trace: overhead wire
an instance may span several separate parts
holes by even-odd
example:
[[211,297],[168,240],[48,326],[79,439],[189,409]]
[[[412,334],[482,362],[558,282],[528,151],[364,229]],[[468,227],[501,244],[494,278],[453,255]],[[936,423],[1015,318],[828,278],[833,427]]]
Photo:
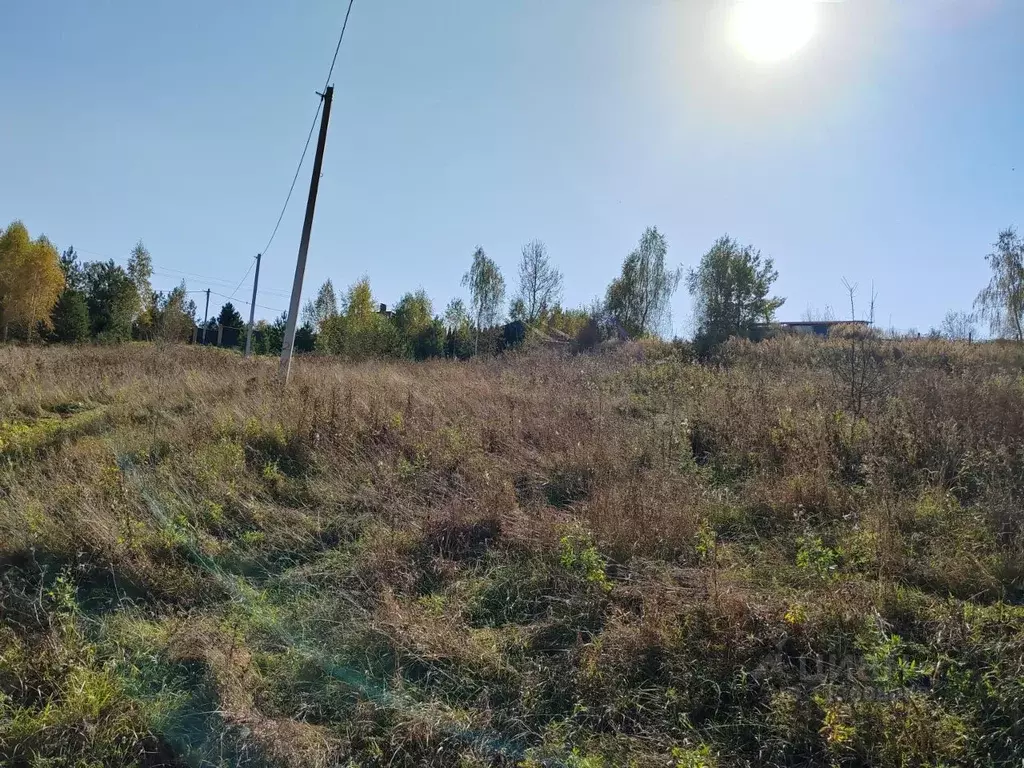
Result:
[[[323,103],[323,94],[329,85],[336,63],[354,2],[354,0],[349,0],[346,12],[329,69],[325,80],[325,84],[306,138],[301,155],[291,182],[283,205],[270,236],[261,253],[267,254],[276,236],[291,199],[314,133]],[[227,299],[234,301],[239,289],[255,265],[255,258]]]
[[[198,278],[210,282],[233,284],[233,281],[220,278],[216,278],[168,266],[162,264],[158,265],[153,265],[154,274],[161,272],[170,272],[177,273],[184,276]],[[117,262],[127,263],[130,259],[126,257],[115,257],[102,253],[81,248],[77,248],[76,252],[111,260]],[[169,277],[172,275],[163,275]]]
[[[280,291],[270,289],[265,290],[260,287],[259,294],[264,297],[269,297],[287,299],[288,295]],[[233,286],[223,281],[209,281],[197,283],[189,283],[194,285],[199,284],[209,285],[213,288],[225,289],[229,289]],[[243,285],[235,295],[245,295],[247,291],[251,291],[251,286]],[[162,275],[154,270],[154,276],[163,277],[169,277],[166,275]]]
[[[265,256],[276,235],[291,198],[314,132],[322,107],[323,99],[321,94],[301,155],[282,208],[269,239],[262,252]],[[325,92],[330,82],[347,26],[353,5],[355,0],[349,0],[345,16],[323,89]]]
[[[190,284],[207,284],[226,289],[234,289],[238,285],[233,281],[206,277],[194,281]],[[152,275],[158,277],[167,278],[173,280],[185,280],[184,276],[169,274],[163,271],[163,268],[153,270]],[[260,288],[260,294],[269,294],[284,298],[287,298],[288,294],[280,290]],[[239,290],[243,291],[252,287],[243,285]]]
[[355,0],[349,0],[347,9],[332,60],[327,76],[325,80],[324,91],[330,82],[340,49],[354,1]]
[[[289,204],[311,142],[323,104],[323,94],[330,83],[355,0],[349,0],[332,59],[310,128],[298,163],[281,210],[270,236],[261,253],[265,256],[273,243]],[[256,264],[255,256],[243,275],[229,295],[210,290],[215,295],[248,305],[253,303],[236,298],[237,293]],[[215,284],[231,285],[229,281],[188,272],[170,267],[159,267],[161,269],[199,278]],[[118,259],[99,253],[80,249],[84,253],[119,261],[127,261],[123,258]],[[263,288],[262,293],[278,294],[284,297],[290,294]],[[285,311],[255,303],[256,307],[277,312]],[[167,277],[174,277],[171,275],[163,275]]]
[[264,248],[263,253],[268,251],[276,235],[291,198],[293,192],[306,155],[308,151],[309,146],[322,106],[322,100],[318,104],[316,110],[299,162],[294,174],[283,206],[270,236]]
[[229,299],[235,300],[235,295],[253,268],[256,262],[255,256],[249,266],[249,267],[243,275],[241,279],[235,287]]
[[[234,281],[223,278],[217,278],[172,267],[162,264],[153,264],[152,275],[173,279],[181,277],[190,277],[209,284],[227,287],[235,286],[235,293],[239,287]],[[126,257],[114,257],[110,255],[77,247],[75,252],[126,264],[130,260]],[[290,294],[281,290],[266,288],[261,288],[259,293],[274,295],[286,299]]]
[[[233,299],[233,297],[215,291],[211,291],[211,294],[227,299],[231,301],[236,301],[247,306],[252,306],[252,302],[246,301],[242,299]],[[287,310],[258,304],[254,304],[258,308],[265,309],[270,311],[279,312],[284,312]]]
[[[154,267],[154,274],[159,274],[162,272],[170,272],[177,273],[186,277],[192,277],[211,284],[223,284],[225,287],[235,285],[234,281],[220,278],[216,278],[161,265]],[[287,297],[287,293],[280,290],[263,288],[259,292],[264,293],[275,294]],[[163,274],[164,277],[174,277],[174,275]]]

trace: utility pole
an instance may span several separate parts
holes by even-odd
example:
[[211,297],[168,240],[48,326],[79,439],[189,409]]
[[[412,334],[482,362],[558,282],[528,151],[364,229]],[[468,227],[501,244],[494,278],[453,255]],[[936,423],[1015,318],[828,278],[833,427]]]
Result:
[[202,336],[202,342],[204,346],[206,342],[207,323],[208,317],[208,313],[211,289],[205,289],[206,297],[204,313],[203,331]]
[[257,253],[254,280],[254,284],[250,309],[250,316],[247,331],[244,357],[248,358],[251,354],[251,347],[254,319],[254,314],[256,306],[257,293],[261,256],[262,255]]
[[323,101],[323,110],[301,238],[299,247],[296,267],[283,344],[279,373],[282,384],[287,386],[297,326],[302,286],[321,171],[333,95],[333,86],[328,86],[324,94],[320,94]]

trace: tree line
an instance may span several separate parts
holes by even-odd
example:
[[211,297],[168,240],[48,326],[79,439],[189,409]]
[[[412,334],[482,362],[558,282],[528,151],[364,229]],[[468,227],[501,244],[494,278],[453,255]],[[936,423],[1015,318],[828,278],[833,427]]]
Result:
[[[553,262],[544,243],[535,239],[522,247],[515,287],[509,296],[508,284],[498,264],[478,246],[461,281],[467,296],[453,298],[440,313],[423,289],[404,294],[391,311],[381,311],[367,278],[361,278],[340,294],[329,279],[304,306],[302,319],[314,350],[346,358],[395,357],[422,359],[441,356],[463,358],[518,346],[529,338],[590,348],[611,337],[634,338],[661,334],[668,326],[670,301],[684,276],[683,269],[669,265],[667,240],[655,226],[645,231],[634,249],[624,258],[619,275],[610,283],[603,297],[595,298],[591,305],[568,309],[562,305],[564,276]],[[719,238],[697,266],[686,275],[686,284],[700,310],[697,338],[709,348],[732,335],[749,335],[759,323],[771,321],[784,299],[768,295],[777,276],[772,260],[726,236]],[[273,326],[265,323],[260,328],[271,342],[267,351],[279,349]],[[274,325],[284,328],[283,315]]]
[[[754,338],[758,329],[771,322],[786,299],[771,294],[778,275],[772,259],[726,235],[718,239],[691,270],[670,266],[666,237],[655,227],[649,227],[623,261],[618,275],[590,305],[569,309],[562,305],[564,278],[541,241],[532,240],[521,249],[516,286],[509,297],[505,275],[481,246],[474,251],[461,283],[467,296],[452,299],[440,313],[422,289],[404,294],[391,311],[383,311],[364,276],[339,294],[328,279],[304,306],[295,348],[355,359],[375,357],[468,357],[519,345],[532,336],[554,342],[573,342],[586,349],[614,336],[636,338],[660,334],[668,328],[670,299],[683,282],[694,306],[694,344],[698,353],[707,353],[732,336]],[[44,235],[32,239],[22,222],[15,221],[0,233],[0,325],[3,339],[58,342],[187,341],[196,330],[196,306],[183,283],[167,293],[152,290],[152,256],[140,240],[122,268],[111,260],[82,263],[72,246],[61,254]],[[972,313],[950,313],[945,320],[942,335],[968,335],[976,319],[988,320],[992,334],[1024,341],[1024,242],[1012,227],[1000,233],[993,252],[986,257],[993,276],[978,296]],[[258,354],[279,354],[287,318],[284,314],[271,322],[261,321],[255,326],[254,349]],[[206,326],[244,329],[243,318],[229,301]]]
[[131,340],[186,340],[191,336],[196,310],[194,302],[188,298],[184,283],[170,292],[155,292],[151,287],[152,259],[141,240],[133,249],[124,268],[110,260],[82,263],[72,246],[59,255],[55,246],[43,235],[33,240],[21,221],[15,221],[0,233],[0,324],[3,338],[73,343],[86,341],[117,342]]

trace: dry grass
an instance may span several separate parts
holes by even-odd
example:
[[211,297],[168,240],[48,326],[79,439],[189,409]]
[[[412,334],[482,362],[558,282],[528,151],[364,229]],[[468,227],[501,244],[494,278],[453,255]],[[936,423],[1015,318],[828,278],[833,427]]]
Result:
[[278,389],[273,365],[213,350],[172,347],[0,348],[0,763],[7,765],[542,765],[884,765],[1020,763],[1024,690],[1024,537],[1019,510],[1024,484],[1024,381],[1017,347],[921,342],[783,340],[730,345],[713,367],[689,363],[685,349],[649,344],[594,357],[515,356],[487,361],[343,365],[329,360],[302,359],[287,394]]

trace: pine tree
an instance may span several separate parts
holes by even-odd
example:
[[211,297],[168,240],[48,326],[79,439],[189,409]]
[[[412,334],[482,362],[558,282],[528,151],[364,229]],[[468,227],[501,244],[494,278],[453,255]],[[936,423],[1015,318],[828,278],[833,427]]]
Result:
[[85,297],[81,292],[73,289],[63,291],[52,312],[52,323],[54,335],[57,341],[65,343],[78,343],[89,339],[90,330],[89,315]]
[[230,301],[224,304],[218,314],[216,322],[227,328],[234,328],[241,329],[245,327],[245,323],[241,316]]
[[733,336],[749,338],[757,323],[768,323],[786,299],[769,295],[772,285],[778,276],[771,258],[762,258],[761,253],[752,246],[742,246],[727,235],[717,240],[711,249],[703,256],[699,266],[688,273],[687,285],[694,302],[697,327],[696,341],[700,352],[706,352]]
[[130,340],[133,320],[138,306],[138,295],[136,286],[123,268],[110,261],[105,262],[90,262],[84,266],[84,281],[86,288],[86,300],[89,311],[91,329],[94,336],[105,342],[117,342]]

